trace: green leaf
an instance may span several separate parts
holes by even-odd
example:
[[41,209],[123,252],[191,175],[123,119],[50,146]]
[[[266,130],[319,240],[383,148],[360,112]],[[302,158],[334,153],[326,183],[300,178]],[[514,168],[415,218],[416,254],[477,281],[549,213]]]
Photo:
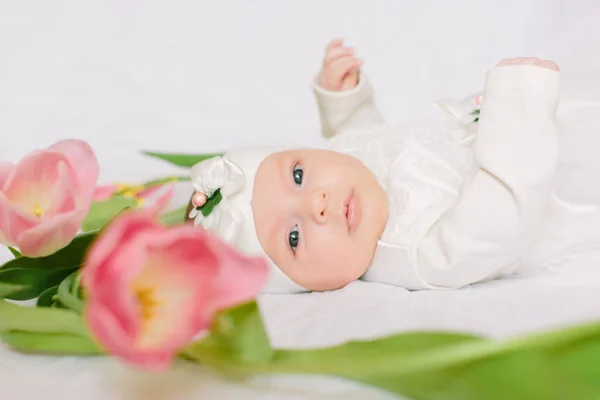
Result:
[[207,200],[205,204],[201,207],[199,207],[202,213],[205,217],[209,215],[213,210],[216,205],[222,200],[222,196],[220,190],[221,189],[217,189]]
[[169,153],[164,153],[144,151],[141,153],[150,157],[157,158],[165,161],[177,166],[186,168],[190,168],[196,164],[201,161],[219,156],[220,156],[224,153],[195,154]]
[[60,268],[0,268],[0,283],[21,286],[21,289],[11,294],[5,294],[4,298],[15,300],[28,300],[33,299],[39,296],[49,288],[57,285],[72,273],[78,269],[78,265]]
[[161,215],[159,218],[160,222],[166,225],[175,225],[185,223],[186,213],[188,206],[184,206]]
[[77,270],[66,278],[61,282],[58,288],[58,296],[59,300],[65,307],[80,313],[82,312],[84,307],[84,303],[77,295],[79,288],[77,283],[75,283],[77,277],[80,271]]
[[71,310],[59,308],[37,307],[24,306],[11,303],[4,300],[0,300],[0,332],[26,332],[49,333],[64,333],[76,335],[87,336],[88,331],[80,315]]
[[543,400],[557,398],[582,399],[597,399],[600,392],[600,323],[592,323],[501,341],[470,335],[441,332],[422,332],[404,333],[368,341],[355,341],[327,348],[311,350],[283,350],[270,351],[261,340],[251,340],[252,337],[264,338],[264,330],[257,311],[249,305],[219,316],[209,335],[184,349],[182,356],[213,367],[232,377],[242,377],[256,373],[311,374],[336,376],[360,382],[414,399],[427,400],[497,400],[504,399]]
[[[403,334],[370,342],[352,342],[326,349],[309,351],[279,351],[270,366],[270,370],[288,373],[302,373],[321,374],[342,377],[416,399],[502,399],[506,398],[519,399],[549,398],[549,386],[539,386],[539,382],[551,379],[551,371],[545,363],[546,357],[530,349],[517,353],[506,353],[504,357],[499,356],[496,343],[472,336],[447,333],[424,332]],[[507,392],[506,387],[512,388]]]
[[5,297],[14,295],[20,291],[29,288],[26,286],[13,284],[5,283],[0,282],[0,299]]
[[137,202],[135,198],[131,198],[120,195],[115,195],[106,200],[92,203],[86,219],[82,222],[82,230],[87,232],[102,229],[112,221],[119,213],[128,208],[137,206]]
[[220,312],[215,319],[210,330],[211,336],[228,355],[233,357],[237,360],[253,363],[263,363],[271,359],[274,352],[270,345],[270,343],[262,322],[262,318],[256,302],[253,301],[248,303]]
[[265,365],[271,361],[275,353],[271,346],[266,332],[263,325],[261,315],[255,301],[220,311],[213,321],[209,335],[181,350],[180,355],[184,358],[199,361],[214,368],[231,377],[242,378],[252,373],[250,369],[238,368],[238,364],[247,365]]
[[10,246],[8,246],[9,251],[12,253],[15,258],[18,258],[22,256],[20,252],[14,248]]
[[171,177],[160,178],[149,181],[142,184],[143,187],[146,188],[163,185],[176,182],[190,181],[191,180],[191,176],[169,176]]
[[86,251],[96,237],[97,232],[89,232],[84,234],[77,236],[64,248],[49,256],[36,258],[20,257],[9,261],[0,267],[0,284],[8,284],[22,286],[19,291],[5,297],[12,300],[29,300],[39,296],[45,291],[59,283],[82,265]]
[[55,306],[58,299],[57,293],[58,291],[58,285],[49,288],[44,291],[39,297],[36,303],[36,307],[51,307]]
[[36,258],[20,257],[9,261],[0,267],[0,271],[4,271],[8,269],[15,268],[22,269],[22,268],[45,269],[71,267],[75,268],[81,266],[86,252],[91,243],[96,239],[97,232],[92,231],[77,236],[66,246],[62,249],[49,256]]
[[8,346],[17,351],[28,353],[35,353],[57,355],[71,355],[82,356],[101,355],[105,353],[97,344],[88,337],[69,334],[33,333],[29,332],[8,332],[6,333],[0,333],[0,337]]

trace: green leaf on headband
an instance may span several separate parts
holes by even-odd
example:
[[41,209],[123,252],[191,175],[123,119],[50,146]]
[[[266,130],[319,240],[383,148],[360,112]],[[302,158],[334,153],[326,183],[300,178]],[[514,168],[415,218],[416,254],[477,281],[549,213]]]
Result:
[[22,256],[20,252],[14,248],[10,246],[8,246],[9,251],[12,253],[15,258],[18,258]]
[[133,207],[137,207],[137,201],[135,198],[127,197],[120,195],[113,195],[108,200],[93,202],[86,218],[83,222],[81,229],[86,232],[102,229],[112,221],[118,214],[127,209]]
[[217,189],[207,200],[205,204],[199,208],[202,213],[205,217],[209,215],[213,210],[215,206],[219,204],[219,203],[222,199],[222,197],[220,189]]
[[186,168],[190,168],[199,162],[208,159],[223,155],[223,153],[194,154],[174,153],[162,153],[156,152],[142,151],[142,154],[146,155],[150,157],[157,158],[170,163],[177,166]]

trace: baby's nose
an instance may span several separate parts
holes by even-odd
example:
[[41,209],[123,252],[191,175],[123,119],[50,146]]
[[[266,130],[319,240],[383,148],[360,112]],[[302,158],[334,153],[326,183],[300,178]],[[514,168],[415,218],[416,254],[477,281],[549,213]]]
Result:
[[316,221],[320,223],[324,223],[327,222],[328,216],[328,205],[329,195],[327,191],[322,189],[320,190],[316,190],[312,195],[312,213]]

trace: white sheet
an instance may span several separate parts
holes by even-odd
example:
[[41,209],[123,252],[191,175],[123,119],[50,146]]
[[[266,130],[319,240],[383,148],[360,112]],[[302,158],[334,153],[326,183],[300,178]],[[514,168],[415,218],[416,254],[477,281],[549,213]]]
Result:
[[[337,292],[305,295],[269,295],[261,298],[260,303],[273,344],[278,347],[317,347],[331,345],[354,339],[366,339],[396,332],[435,329],[472,332],[499,337],[532,332],[600,318],[600,250],[564,260],[533,277],[521,277],[474,286],[464,290],[449,292],[413,292],[377,284],[357,282]],[[387,399],[392,397],[385,393],[353,383],[331,378],[303,377],[260,377],[252,382],[238,383],[227,382],[218,375],[202,367],[181,362],[168,374],[157,376],[141,373],[108,358],[85,359],[25,356],[0,348],[0,388],[14,399],[32,399],[41,396],[48,399],[77,399],[83,392],[88,400],[123,399],[254,399]]]
[[[0,159],[16,160],[24,153],[66,137],[87,138],[97,150],[102,169],[102,180],[141,180],[178,171],[160,162],[135,155],[139,147],[167,151],[209,151],[268,141],[309,145],[319,142],[318,121],[308,82],[318,67],[324,43],[337,34],[348,38],[366,59],[368,71],[377,89],[380,107],[392,122],[431,113],[430,101],[441,97],[462,96],[480,88],[486,68],[503,57],[531,54],[547,57],[555,54],[565,69],[577,69],[584,60],[587,67],[600,66],[600,47],[589,39],[600,38],[598,4],[593,0],[478,1],[445,2],[349,1],[257,2],[235,1],[128,1],[79,2],[61,1],[0,2]],[[474,332],[501,337],[600,318],[600,251],[560,260],[535,276],[523,276],[451,292],[409,292],[401,289],[359,282],[333,293],[286,296],[264,296],[260,301],[274,346],[292,347],[320,346],[407,330],[440,329]],[[173,372],[158,377],[139,373],[110,359],[80,359],[25,356],[0,348],[0,393],[11,393],[11,399],[77,399],[84,393],[87,399],[330,399],[376,399],[388,396],[333,379],[285,378],[261,378],[250,384],[230,384],[204,368],[180,363]],[[8,251],[0,248],[0,262],[9,258]],[[181,189],[177,200],[184,201],[188,191]]]

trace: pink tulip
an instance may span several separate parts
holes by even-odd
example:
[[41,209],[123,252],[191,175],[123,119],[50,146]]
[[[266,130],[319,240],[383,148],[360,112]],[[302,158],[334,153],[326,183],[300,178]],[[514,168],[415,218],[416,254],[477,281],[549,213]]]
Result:
[[207,232],[189,225],[166,227],[156,222],[157,208],[124,212],[106,227],[88,251],[82,272],[81,281],[86,294],[85,320],[95,338],[105,350],[127,362],[149,370],[161,371],[167,369],[179,350],[208,329],[217,311],[252,300],[260,291],[267,278],[268,268],[264,259],[244,257],[220,239]]
[[99,167],[93,151],[86,142],[78,140],[63,140],[46,149],[34,151],[23,158],[16,165],[6,162],[0,163],[0,242],[10,246],[18,247],[22,254],[29,257],[40,257],[50,255],[69,244],[79,230],[82,222],[87,215],[99,174]]

